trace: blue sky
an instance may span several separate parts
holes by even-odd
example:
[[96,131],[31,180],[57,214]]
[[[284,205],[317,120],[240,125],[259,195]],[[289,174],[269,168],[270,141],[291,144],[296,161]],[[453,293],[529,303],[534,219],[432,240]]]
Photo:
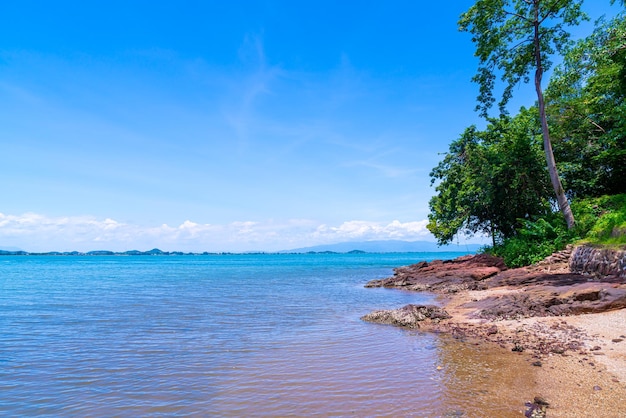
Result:
[[[339,241],[381,239],[434,240],[425,228],[429,201],[433,193],[428,175],[448,146],[468,125],[482,123],[474,110],[477,87],[470,82],[477,64],[469,35],[456,30],[457,17],[474,3],[463,0],[448,2],[382,1],[339,2],[333,1],[90,1],[25,1],[0,3],[0,182],[0,247],[17,247],[32,251],[113,249],[152,249],[196,251],[271,251]],[[592,0],[586,8],[593,18],[611,12],[610,0]],[[532,86],[519,86],[513,106],[534,103]],[[581,36],[590,32],[589,24],[577,30]]]

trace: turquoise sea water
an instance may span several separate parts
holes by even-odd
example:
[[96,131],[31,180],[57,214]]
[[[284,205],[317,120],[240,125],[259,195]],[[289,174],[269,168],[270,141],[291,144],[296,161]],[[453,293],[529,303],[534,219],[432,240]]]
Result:
[[441,361],[441,341],[437,336],[366,323],[358,318],[372,310],[433,301],[429,295],[386,289],[364,289],[366,281],[392,275],[392,268],[434,258],[454,258],[460,253],[416,253],[408,254],[284,254],[134,257],[0,256],[0,416],[438,416],[455,407],[449,396],[451,382],[436,370]]

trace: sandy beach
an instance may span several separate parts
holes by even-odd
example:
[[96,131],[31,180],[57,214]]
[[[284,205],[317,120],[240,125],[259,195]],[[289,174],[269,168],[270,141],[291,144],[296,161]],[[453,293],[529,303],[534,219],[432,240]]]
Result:
[[[518,291],[514,289],[496,289],[479,292],[460,293],[442,302],[446,310],[452,317],[448,326],[451,333],[460,328],[465,336],[489,344],[482,346],[501,356],[506,352],[511,362],[519,365],[519,357],[524,358],[528,368],[514,372],[529,375],[534,379],[534,393],[518,401],[524,404],[526,413],[537,396],[548,403],[545,413],[546,417],[626,417],[626,309],[601,313],[554,317],[535,317],[516,320],[488,321],[468,318],[468,309],[460,307],[471,300]],[[578,348],[560,353],[558,349],[547,348],[571,343]],[[492,382],[493,386],[508,385],[508,381],[501,379]],[[516,344],[521,344],[523,351],[513,351]]]
[[397,310],[375,311],[362,319],[447,334],[454,338],[481,347],[479,356],[500,358],[501,373],[494,373],[489,384],[510,399],[511,391],[519,391],[511,408],[528,417],[599,417],[616,418],[626,416],[626,310],[624,306],[626,286],[620,277],[594,277],[571,272],[567,262],[571,252],[565,252],[537,265],[516,269],[508,269],[496,259],[486,256],[464,257],[452,261],[425,263],[396,269],[393,277],[368,283],[368,287],[391,287],[417,291],[430,291],[439,295],[437,306],[406,306]]
[[[621,311],[562,318],[556,319],[582,330],[584,346],[578,353],[548,356],[543,358],[544,365],[538,375],[537,392],[550,401],[547,417],[623,417],[626,413],[626,344],[623,337],[626,328],[618,325],[626,323],[626,311]],[[549,324],[551,320],[534,318],[528,324]]]

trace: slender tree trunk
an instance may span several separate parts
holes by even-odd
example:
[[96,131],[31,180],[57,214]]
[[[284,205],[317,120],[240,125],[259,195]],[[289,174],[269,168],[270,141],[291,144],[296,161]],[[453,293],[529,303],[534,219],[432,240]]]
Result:
[[572,229],[576,223],[567,198],[563,189],[557,169],[551,143],[546,114],[543,94],[541,86],[543,71],[540,49],[539,18],[539,1],[535,0],[534,40],[536,65],[535,80],[535,87],[538,99],[538,105],[541,122],[542,134],[547,166],[559,207],[567,223],[568,229]]

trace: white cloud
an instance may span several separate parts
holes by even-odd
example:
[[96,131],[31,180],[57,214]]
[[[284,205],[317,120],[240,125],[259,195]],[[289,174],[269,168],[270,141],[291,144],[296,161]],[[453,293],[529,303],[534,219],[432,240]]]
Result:
[[85,251],[103,249],[122,251],[133,249],[146,250],[157,247],[164,250],[199,251],[247,251],[254,250],[273,251],[320,244],[346,241],[398,239],[405,240],[433,239],[426,228],[427,221],[401,222],[397,220],[387,223],[353,220],[336,226],[321,224],[305,219],[294,219],[283,221],[269,220],[261,222],[238,221],[227,224],[204,224],[187,220],[175,227],[165,224],[158,226],[144,226],[120,222],[110,218],[102,219],[86,216],[64,217],[51,217],[34,213],[27,213],[20,215],[8,215],[0,213],[0,247],[18,247],[28,251],[68,251],[72,250]]
[[357,240],[383,240],[387,239],[416,240],[431,237],[429,232],[426,228],[428,221],[424,220],[404,223],[395,220],[388,224],[376,222],[360,221],[348,221],[343,223],[337,227],[330,227],[326,225],[319,226],[313,235],[318,238],[326,242],[335,242]]

